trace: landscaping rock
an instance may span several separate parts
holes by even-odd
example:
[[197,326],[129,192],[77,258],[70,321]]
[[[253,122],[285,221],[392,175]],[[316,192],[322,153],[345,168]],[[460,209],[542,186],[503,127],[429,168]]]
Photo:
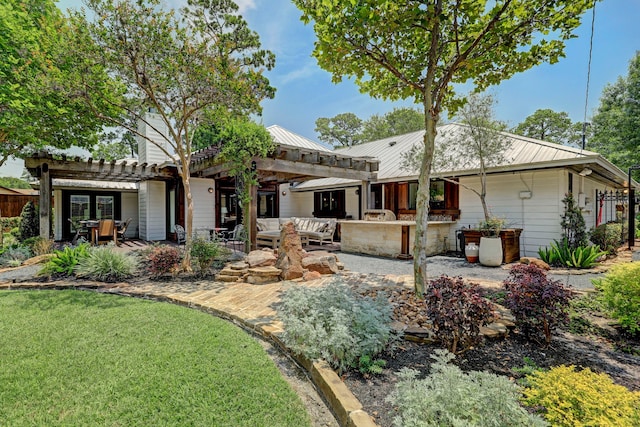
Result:
[[308,281],[319,279],[323,276],[318,272],[316,271],[306,271],[303,275],[303,280]]
[[274,266],[276,263],[276,258],[272,250],[256,250],[252,251],[246,256],[245,261],[250,268],[256,267],[267,266]]
[[254,284],[264,284],[278,282],[280,279],[281,270],[272,266],[267,266],[263,267],[249,268],[246,278],[247,283]]
[[300,237],[294,227],[293,222],[286,222],[281,229],[280,243],[278,251],[278,257],[275,266],[282,270],[281,278],[285,280],[290,280],[303,277],[305,271],[302,265],[302,259],[305,253],[302,248]]
[[332,255],[327,255],[325,256],[308,256],[302,260],[302,267],[311,271],[315,271],[321,274],[335,274],[340,271],[337,265],[336,261],[336,257]]
[[529,264],[534,265],[544,270],[550,270],[550,266],[547,263],[540,259],[531,257],[522,257],[519,262],[522,264]]

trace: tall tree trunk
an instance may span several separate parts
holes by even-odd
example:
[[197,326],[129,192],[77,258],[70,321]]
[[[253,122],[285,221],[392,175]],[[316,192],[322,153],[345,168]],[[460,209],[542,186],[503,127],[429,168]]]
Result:
[[424,295],[425,287],[428,281],[427,268],[427,234],[429,210],[430,186],[430,174],[434,155],[436,131],[436,126],[439,119],[439,115],[431,106],[431,100],[430,96],[425,96],[425,116],[424,153],[421,164],[416,203],[416,230],[414,240],[414,272],[415,292],[420,297]]
[[185,193],[187,208],[187,212],[185,218],[185,229],[186,233],[185,240],[185,251],[182,263],[182,271],[191,271],[191,258],[190,251],[192,243],[193,229],[193,200],[190,185],[190,179],[188,167],[187,166],[187,171],[182,173],[182,180]]

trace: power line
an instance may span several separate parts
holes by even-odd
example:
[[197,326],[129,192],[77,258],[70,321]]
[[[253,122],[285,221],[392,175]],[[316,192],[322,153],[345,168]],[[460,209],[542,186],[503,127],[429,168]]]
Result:
[[593,46],[594,30],[595,23],[596,1],[598,0],[594,0],[593,4],[592,13],[591,29],[589,49],[588,62],[587,77],[585,99],[584,115],[583,119],[582,136],[582,150],[584,150],[586,146],[586,138],[587,116],[588,105],[589,91],[590,81],[591,67]]

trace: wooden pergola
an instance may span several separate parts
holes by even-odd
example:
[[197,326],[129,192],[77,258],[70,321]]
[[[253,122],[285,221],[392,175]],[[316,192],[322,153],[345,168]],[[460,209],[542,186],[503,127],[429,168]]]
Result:
[[[25,165],[31,174],[40,180],[40,236],[48,238],[51,234],[51,205],[52,179],[61,179],[101,181],[137,182],[149,180],[162,181],[176,180],[179,172],[174,164],[152,164],[122,161],[84,160],[78,157],[54,156],[44,151],[25,159]],[[376,179],[379,163],[377,159],[366,157],[355,157],[329,152],[278,144],[272,153],[265,158],[255,157],[248,166],[257,171],[259,182],[274,184],[290,182],[300,182],[312,179],[328,177],[342,178],[361,181],[365,189]],[[218,151],[213,146],[193,153],[190,168],[191,176],[216,179],[230,178],[229,167],[216,159]],[[246,224],[250,235],[251,245],[255,248],[255,237],[257,210],[257,185],[250,188],[252,201],[248,215],[250,223]],[[367,207],[369,191],[362,191],[363,203]]]

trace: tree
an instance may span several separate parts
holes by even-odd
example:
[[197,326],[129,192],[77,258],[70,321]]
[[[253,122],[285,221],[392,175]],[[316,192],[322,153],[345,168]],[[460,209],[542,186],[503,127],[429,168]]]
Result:
[[572,141],[573,125],[571,120],[566,112],[556,112],[550,109],[538,109],[531,115],[513,129],[514,133],[525,136],[559,144],[567,144]]
[[[67,22],[52,0],[5,0],[0,5],[0,89],[0,166],[11,156],[21,157],[46,146],[63,149],[71,146],[90,147],[96,142],[96,134],[105,123],[90,112],[86,105],[62,90],[76,76],[75,71],[68,61],[69,46],[65,44],[65,36],[70,29]],[[96,80],[109,79],[102,69],[95,68],[87,71]],[[99,106],[108,115],[111,110],[110,103],[104,103]]]
[[[73,13],[75,36],[75,66],[81,71],[103,66],[120,84],[119,90],[125,95],[117,106],[127,113],[117,118],[108,117],[115,124],[143,138],[133,123],[146,121],[145,111],[151,108],[157,111],[168,130],[161,142],[148,139],[176,163],[184,189],[187,209],[185,221],[187,251],[183,263],[183,269],[190,269],[189,247],[191,243],[193,216],[193,198],[191,192],[189,170],[193,148],[193,136],[197,127],[206,124],[211,110],[220,109],[244,113],[261,113],[260,101],[274,96],[274,91],[262,71],[274,66],[274,54],[260,48],[259,36],[249,28],[243,18],[237,14],[238,6],[231,0],[188,0],[188,5],[178,13],[162,10],[160,0],[141,0],[134,2],[111,0],[87,0],[86,4],[96,18],[91,23],[83,11]],[[96,103],[105,96],[104,88],[90,80],[85,80],[84,87],[77,90],[98,117],[104,117]],[[94,41],[98,48],[92,49],[86,38]]]
[[350,1],[342,0],[294,0],[305,22],[313,21],[317,39],[313,54],[322,68],[332,73],[334,82],[339,82],[344,75],[354,76],[362,91],[376,97],[394,100],[410,98],[422,105],[425,125],[424,150],[418,183],[416,229],[414,251],[414,273],[417,293],[422,296],[427,278],[427,232],[430,171],[433,159],[436,128],[443,110],[454,113],[465,101],[455,96],[454,84],[471,83],[477,92],[545,61],[555,63],[564,53],[564,41],[570,38],[580,23],[580,15],[594,3],[590,0],[480,0],[467,2],[440,0],[419,1],[371,0]]
[[630,166],[640,164],[640,134],[638,130],[640,126],[640,51],[635,56],[630,62],[627,76],[619,77],[615,83],[607,85],[603,91],[598,109],[592,119],[592,125],[593,137],[587,144],[589,148],[602,154],[625,171]]
[[32,189],[28,182],[20,178],[12,177],[0,177],[0,186],[7,188],[20,189]]
[[[510,140],[500,132],[505,129],[505,125],[495,120],[493,110],[495,100],[489,95],[471,95],[464,106],[459,110],[459,119],[464,126],[461,131],[459,143],[450,147],[447,151],[447,158],[457,162],[456,169],[471,168],[478,168],[480,180],[480,190],[464,186],[477,195],[480,199],[486,223],[491,221],[492,215],[486,203],[487,185],[487,168],[501,164],[506,160],[506,153],[511,144]],[[450,181],[460,185],[459,181]],[[449,170],[454,170],[450,165]]]
[[418,109],[403,107],[401,108],[396,108],[382,116],[374,115],[364,122],[362,136],[362,141],[372,141],[394,136],[408,133],[420,130],[424,128],[424,116]]
[[315,131],[319,134],[318,138],[323,141],[336,147],[337,146],[347,147],[358,144],[362,142],[361,134],[362,124],[362,120],[353,113],[342,113],[330,118],[319,118],[315,121],[316,125]]
[[137,153],[137,142],[133,133],[129,131],[119,132],[120,129],[119,129],[101,134],[101,141],[96,144],[91,152],[92,157],[95,159],[103,159],[107,161],[110,161],[123,159],[129,156],[134,157],[135,153]]

